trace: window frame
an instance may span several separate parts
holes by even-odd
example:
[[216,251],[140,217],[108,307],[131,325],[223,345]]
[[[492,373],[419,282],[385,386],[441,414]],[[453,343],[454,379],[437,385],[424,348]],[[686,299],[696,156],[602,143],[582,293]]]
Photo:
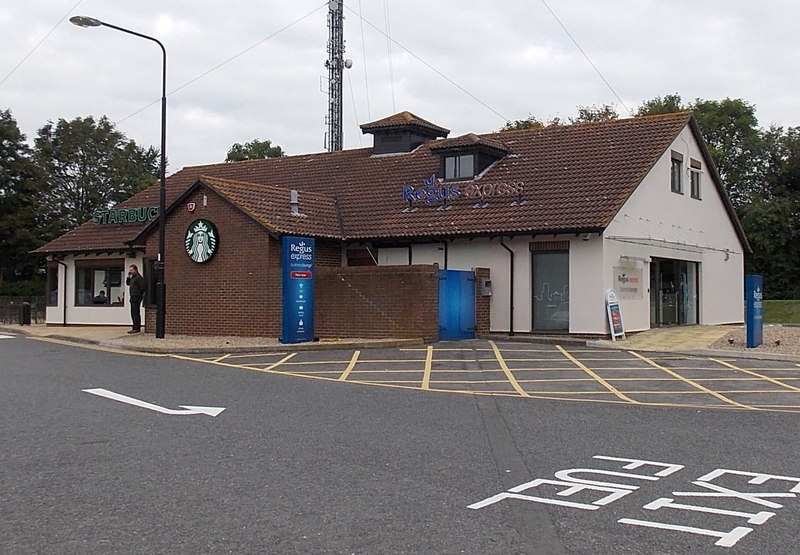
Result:
[[48,262],[46,268],[46,306],[50,307],[59,305],[59,292],[60,290],[58,281],[59,273],[59,266],[57,262]]
[[691,197],[698,200],[702,200],[702,165],[700,161],[691,158],[689,167],[690,173],[690,191]]
[[671,192],[678,194],[684,194],[683,183],[683,155],[677,152],[673,151],[671,155],[670,180]]
[[[125,258],[82,260],[75,260],[74,307],[93,307],[98,308],[116,306],[123,306],[125,302],[125,285],[123,277],[125,270]],[[110,302],[102,304],[96,304],[92,301],[102,288]],[[100,284],[96,283],[97,272],[105,272],[104,282]],[[112,303],[115,296],[121,300]],[[114,277],[118,271],[119,281]],[[90,289],[85,286],[89,285]]]
[[[457,154],[447,155],[443,157],[443,173],[445,181],[449,181],[468,180],[473,179],[475,175],[476,159],[475,153],[459,153]],[[470,162],[468,171],[464,163],[468,158]]]

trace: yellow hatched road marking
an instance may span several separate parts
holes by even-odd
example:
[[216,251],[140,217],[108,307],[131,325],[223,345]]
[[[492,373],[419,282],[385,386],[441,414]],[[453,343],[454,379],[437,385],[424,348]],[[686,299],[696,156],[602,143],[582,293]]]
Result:
[[433,355],[433,348],[430,344],[427,348],[426,355],[423,377],[422,381],[421,388],[425,390],[429,389],[430,383],[430,378],[432,365]]
[[500,351],[495,342],[490,340],[489,343],[501,368],[505,374],[509,382],[519,395],[526,397],[530,396],[521,386],[506,363]]
[[588,374],[609,391],[619,398],[627,402],[634,404],[640,404],[639,402],[628,397],[613,386],[573,356],[560,345],[556,345],[556,348],[568,359],[582,370]]
[[360,350],[356,350],[353,354],[347,367],[338,379],[340,381],[345,381],[353,370],[357,362],[361,352]]
[[276,362],[263,368],[262,370],[267,371],[273,370],[275,368],[279,366],[290,359],[294,357],[297,353],[296,352],[288,355],[279,361]]
[[712,358],[711,360],[716,362],[731,369],[733,369],[750,375],[767,381],[793,391],[796,392],[800,392],[800,388],[795,387],[782,382],[782,381],[748,370],[736,366],[722,360],[714,359]]
[[743,408],[752,410],[756,410],[755,407],[750,406],[739,403],[722,395],[717,392],[707,388],[695,381],[684,377],[642,355],[633,351],[628,351],[629,353],[650,365],[667,373],[679,380],[684,382],[727,403]]
[[212,359],[212,362],[216,363],[226,359],[232,355],[229,353],[215,359]]

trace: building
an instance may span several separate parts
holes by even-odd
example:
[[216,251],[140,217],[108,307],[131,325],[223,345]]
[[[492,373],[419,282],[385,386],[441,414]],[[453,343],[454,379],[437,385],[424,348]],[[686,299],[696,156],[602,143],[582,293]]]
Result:
[[[437,270],[477,271],[474,292],[477,332],[610,334],[605,292],[616,290],[626,332],[671,325],[739,323],[743,321],[743,260],[750,247],[690,112],[448,138],[449,130],[405,112],[361,126],[364,133],[373,134],[374,147],[186,168],[167,179],[166,262],[167,333],[252,335],[281,337],[281,238],[288,235],[315,238],[321,290],[315,312],[319,335],[366,331],[381,335],[438,337],[437,329],[450,300],[437,307]],[[153,186],[37,250],[49,260],[47,324],[129,324],[123,280],[127,264],[137,263],[152,283],[157,237],[158,186]],[[191,259],[187,239],[196,224],[215,227],[214,249],[203,263]],[[154,329],[154,308],[144,308],[146,330]],[[92,303],[100,289],[112,300],[110,304]]]

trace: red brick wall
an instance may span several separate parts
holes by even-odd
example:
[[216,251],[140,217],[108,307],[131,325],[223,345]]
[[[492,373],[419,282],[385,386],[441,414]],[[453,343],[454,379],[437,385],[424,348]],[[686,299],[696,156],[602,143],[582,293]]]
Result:
[[422,338],[428,342],[438,340],[438,267],[433,265],[414,265],[410,266],[368,266],[329,268],[317,268],[315,288],[315,332],[319,337],[340,338],[352,337],[371,338]]
[[476,297],[476,336],[480,337],[490,333],[490,305],[491,297],[482,295],[482,284],[484,280],[491,279],[490,269],[486,268],[475,268],[476,280],[476,289],[475,293]]
[[[281,243],[258,224],[211,191],[200,188],[169,215],[166,224],[166,307],[165,330],[167,335],[229,335],[279,338],[281,334]],[[316,240],[315,313],[315,335],[321,338],[423,338],[427,341],[438,340],[438,269],[434,266],[341,267],[341,241]],[[210,220],[218,229],[217,250],[213,258],[202,264],[194,263],[185,252],[184,239],[188,226],[198,218]],[[157,252],[158,234],[155,229],[147,238],[147,254],[152,257]],[[155,331],[155,309],[149,306],[146,310],[145,329],[151,333]],[[195,202],[196,210],[190,213],[185,205]],[[203,193],[207,194],[207,206],[203,205]]]
[[[280,245],[262,227],[213,192],[198,188],[183,206],[177,208],[167,217],[165,238],[166,298],[165,330],[167,334],[206,335],[237,335],[275,337],[280,333]],[[209,261],[201,264],[193,262],[185,252],[184,239],[189,225],[198,218],[208,219],[218,228],[218,241],[216,253]],[[154,231],[147,238],[147,255],[157,252],[158,232]],[[148,332],[155,330],[155,311],[151,307],[146,314],[146,328]],[[196,206],[195,212],[189,212],[185,205],[193,201]],[[203,202],[203,193],[207,194],[207,207]]]

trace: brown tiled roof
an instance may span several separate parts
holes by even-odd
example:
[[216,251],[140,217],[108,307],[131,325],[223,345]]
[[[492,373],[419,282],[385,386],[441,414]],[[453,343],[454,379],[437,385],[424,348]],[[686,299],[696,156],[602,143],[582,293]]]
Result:
[[381,129],[408,126],[418,126],[435,132],[442,136],[447,136],[451,130],[436,125],[413,114],[407,111],[404,111],[397,114],[372,122],[360,125],[360,127],[364,133],[377,129]]
[[431,143],[429,147],[432,152],[437,152],[456,148],[471,147],[483,147],[507,153],[508,151],[507,147],[499,141],[485,137],[479,136],[474,133],[469,133],[461,136],[448,139],[439,140]]
[[[522,186],[521,194],[496,195],[485,199],[485,206],[476,207],[476,198],[461,197],[451,201],[447,211],[416,201],[417,211],[404,211],[409,205],[403,201],[403,186],[424,187],[424,181],[440,171],[440,158],[430,150],[441,141],[429,141],[410,153],[373,157],[369,148],[188,167],[169,177],[167,185],[168,206],[200,179],[264,225],[280,233],[293,233],[364,240],[491,235],[544,234],[602,231],[681,130],[690,122],[695,133],[699,134],[689,112],[601,122],[476,135],[479,141],[496,145],[511,153],[494,164],[476,180],[451,183],[465,192],[472,186],[509,192],[509,186]],[[85,252],[125,248],[125,242],[133,240],[146,226],[128,224],[100,226],[86,224],[41,248],[39,252]],[[120,206],[157,206],[158,185],[134,196]],[[290,189],[298,189],[303,219],[287,212]]]
[[298,213],[293,213],[290,206],[291,198],[290,189],[269,185],[255,184],[203,176],[200,181],[238,207],[268,229],[279,234],[300,234],[309,236],[341,239],[342,235],[340,221],[335,200],[329,196],[308,192],[298,192]]

